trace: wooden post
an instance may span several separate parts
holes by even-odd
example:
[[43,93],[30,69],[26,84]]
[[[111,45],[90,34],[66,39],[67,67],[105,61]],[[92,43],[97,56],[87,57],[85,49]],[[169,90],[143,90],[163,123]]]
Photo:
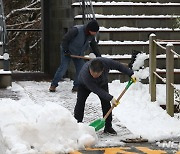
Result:
[[174,115],[174,89],[172,85],[170,84],[173,83],[174,83],[174,55],[171,51],[173,48],[173,44],[169,43],[166,46],[166,110],[169,115],[173,117]]
[[156,40],[156,36],[155,34],[151,34],[149,37],[149,72],[150,76],[149,83],[149,91],[151,96],[151,100],[152,102],[156,101],[156,75],[152,72],[156,72],[156,52],[157,54],[156,48],[156,44],[154,42],[155,38]]

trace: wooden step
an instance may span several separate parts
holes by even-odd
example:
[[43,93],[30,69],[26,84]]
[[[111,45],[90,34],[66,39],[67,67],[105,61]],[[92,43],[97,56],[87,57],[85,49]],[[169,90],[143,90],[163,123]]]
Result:
[[[106,55],[102,54],[102,57],[104,57],[112,59],[116,61],[118,61],[125,64],[129,64],[131,61],[131,56],[133,55],[126,55],[128,54],[122,55]],[[166,56],[164,55],[158,55],[156,56],[157,68],[160,69],[166,69]],[[178,57],[176,56],[174,56],[174,68],[176,69],[180,69],[180,61]],[[149,55],[146,56],[148,57],[144,62],[144,67],[149,67]]]
[[180,29],[178,28],[179,29],[161,28],[141,28],[127,27],[123,26],[125,27],[115,28],[110,28],[100,27],[99,36],[100,36],[100,40],[105,41],[109,40],[116,41],[146,41],[149,39],[149,35],[153,33],[156,34],[157,38],[161,39],[170,40],[178,40],[179,38],[180,33]]
[[[112,82],[114,80],[120,80],[120,82],[127,82],[129,79],[130,78],[126,75],[118,71],[110,71],[109,74],[109,82]],[[180,77],[180,70],[176,71],[174,73],[174,83],[176,84],[180,84],[180,79],[179,81]],[[165,70],[159,71],[161,70],[157,71],[159,70],[156,71],[161,77],[166,78],[166,72]],[[142,79],[141,82],[145,84],[149,84],[149,80],[147,77],[146,79]],[[164,84],[158,77],[157,79],[157,83],[160,84]]]
[[[179,10],[180,4],[180,3],[148,3],[143,3],[125,2],[92,2],[93,8],[95,13],[100,14],[108,15],[110,13],[114,15],[154,15],[179,15],[180,13],[180,8]],[[82,3],[77,2],[75,3],[73,3],[72,6],[74,10],[74,15],[77,15],[82,13],[80,4]],[[86,3],[87,5],[90,3]]]
[[[96,20],[98,21],[99,25],[104,27],[109,28],[113,27],[114,28],[126,26],[128,27],[145,28],[149,27],[154,28],[160,27],[165,28],[174,28],[174,23],[175,25],[178,16],[174,15],[175,16],[167,15],[163,16],[159,15],[160,16],[152,15],[148,15],[150,16],[144,15],[128,15],[130,16],[124,15],[107,15],[95,14]],[[74,17],[75,23],[76,24],[82,24],[82,15],[78,15]]]
[[[148,54],[149,52],[149,41],[121,41],[123,42],[119,41],[100,41],[99,40],[98,47],[101,52],[101,53],[106,54],[112,55],[119,54],[121,55],[126,54],[131,54],[131,51],[134,50],[140,51],[144,52]],[[180,42],[172,42],[170,43],[174,44],[175,51],[180,51]],[[157,48],[158,53],[165,53],[165,51],[163,49],[159,48]],[[162,42],[161,45],[166,46],[167,42]]]

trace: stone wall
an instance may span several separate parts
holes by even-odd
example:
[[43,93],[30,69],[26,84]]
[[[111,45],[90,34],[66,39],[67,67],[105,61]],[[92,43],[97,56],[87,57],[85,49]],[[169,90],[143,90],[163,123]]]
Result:
[[43,23],[42,21],[43,28],[42,26],[43,31],[42,36],[43,34],[42,49],[42,57],[44,57],[44,59],[42,59],[42,71],[49,74],[53,76],[60,62],[60,44],[65,33],[69,27],[73,25],[73,14],[71,8],[71,0],[46,0],[42,1],[42,11]]

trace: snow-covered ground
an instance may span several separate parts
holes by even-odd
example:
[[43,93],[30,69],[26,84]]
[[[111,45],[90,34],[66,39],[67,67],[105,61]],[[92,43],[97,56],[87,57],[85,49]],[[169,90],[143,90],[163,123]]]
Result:
[[[50,82],[21,81],[12,83],[12,87],[8,87],[5,91],[1,90],[1,95],[6,94],[4,98],[0,98],[1,105],[0,110],[0,154],[34,154],[57,153],[66,153],[81,149],[91,146],[95,147],[116,146],[123,146],[126,144],[122,140],[139,137],[146,138],[150,142],[157,142],[157,145],[162,147],[165,146],[158,141],[165,139],[180,138],[180,131],[179,127],[180,123],[180,116],[178,113],[173,117],[170,116],[158,105],[165,104],[166,96],[165,85],[159,84],[157,86],[157,102],[150,102],[149,88],[149,84],[143,84],[139,81],[148,77],[149,68],[138,69],[144,65],[144,60],[147,59],[147,54],[138,54],[133,67],[139,71],[135,71],[138,81],[132,84],[120,101],[120,103],[113,111],[113,128],[117,131],[118,135],[116,136],[111,136],[104,134],[102,129],[97,132],[89,124],[95,120],[102,118],[102,112],[99,99],[95,94],[91,93],[87,100],[85,110],[84,120],[83,123],[77,123],[73,116],[73,112],[76,101],[76,93],[72,93],[71,90],[73,83],[69,78],[60,83],[56,93],[52,93],[48,91],[50,85]],[[129,81],[122,83],[118,80],[115,80],[111,83],[109,83],[110,94],[117,98],[126,86]],[[180,89],[180,85],[176,85],[176,88]],[[176,146],[180,149],[180,145]],[[8,99],[8,92],[10,97]]]
[[[118,134],[117,136],[111,136],[103,134],[103,130],[95,132],[93,128],[87,125],[91,122],[102,117],[102,113],[99,99],[95,94],[91,94],[88,99],[86,104],[84,120],[83,124],[77,123],[73,116],[73,111],[76,101],[76,93],[71,93],[72,83],[74,83],[67,78],[63,83],[62,81],[54,94],[47,91],[51,82],[39,82],[31,81],[13,82],[12,87],[7,88],[17,95],[19,99],[4,98],[0,98],[1,102],[0,115],[0,126],[4,144],[7,145],[7,154],[20,154],[24,153],[33,154],[42,154],[46,152],[56,152],[65,153],[78,149],[82,149],[87,146],[122,146],[125,144],[120,140],[132,137],[141,137],[146,138],[150,141],[158,141],[162,139],[174,138],[175,137],[180,137],[180,128],[179,130],[180,121],[177,115],[174,117],[170,117],[158,104],[165,101],[165,85],[157,85],[157,102],[150,102],[150,98],[148,90],[149,86],[148,84],[143,84],[139,82],[131,85],[131,86],[121,99],[121,103],[113,111],[113,127],[117,130]],[[118,80],[116,80],[111,83],[109,83],[110,93],[117,98],[128,82],[122,83]]]

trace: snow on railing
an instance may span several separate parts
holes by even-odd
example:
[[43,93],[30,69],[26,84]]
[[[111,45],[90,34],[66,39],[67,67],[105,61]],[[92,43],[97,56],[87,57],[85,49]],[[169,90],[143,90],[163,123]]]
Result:
[[[180,92],[174,84],[174,55],[176,55],[179,59],[180,57],[180,55],[173,50],[174,47],[171,40],[167,41],[159,40],[159,42],[157,41],[156,36],[155,34],[151,34],[149,37],[149,63],[150,79],[149,88],[152,102],[156,101],[156,77],[157,77],[162,80],[162,82],[166,83],[166,110],[167,112],[170,116],[174,116],[174,92]],[[158,46],[166,51],[166,79],[162,78],[156,71],[156,58],[157,52],[156,47]],[[162,46],[161,43],[162,42],[166,42],[166,47]],[[178,40],[179,41],[180,43],[180,40]],[[173,41],[174,43],[174,40]]]

